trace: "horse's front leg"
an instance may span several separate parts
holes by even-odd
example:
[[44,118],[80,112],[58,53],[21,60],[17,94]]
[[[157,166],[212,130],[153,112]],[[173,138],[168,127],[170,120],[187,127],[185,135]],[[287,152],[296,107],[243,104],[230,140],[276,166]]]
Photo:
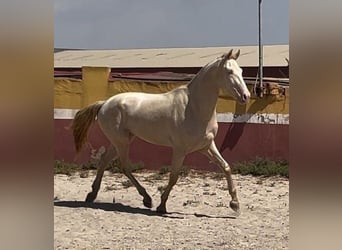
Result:
[[106,152],[102,155],[100,160],[98,164],[98,167],[96,177],[92,185],[92,192],[88,193],[87,197],[86,198],[86,202],[92,202],[96,199],[101,183],[105,168],[111,160],[118,156],[117,155],[115,148],[113,146],[109,146],[106,150]]
[[239,202],[237,197],[237,193],[235,185],[232,178],[232,174],[231,169],[229,165],[224,159],[218,151],[214,141],[213,141],[207,150],[202,151],[202,153],[206,155],[210,160],[214,162],[218,165],[225,175],[227,181],[229,193],[232,199],[230,203],[230,206],[235,212],[240,213]]
[[169,181],[162,195],[161,196],[161,202],[159,206],[157,208],[157,212],[162,213],[166,213],[166,202],[172,189],[172,188],[176,183],[178,179],[179,175],[185,156],[185,154],[180,152],[175,152],[175,149],[173,153],[172,164],[172,168],[169,177]]

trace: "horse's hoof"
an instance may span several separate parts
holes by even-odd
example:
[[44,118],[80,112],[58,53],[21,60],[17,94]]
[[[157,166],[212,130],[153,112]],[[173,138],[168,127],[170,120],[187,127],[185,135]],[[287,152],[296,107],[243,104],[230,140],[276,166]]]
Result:
[[157,212],[161,214],[166,214],[167,212],[165,207],[159,206],[157,208]]
[[89,193],[88,194],[85,201],[88,202],[93,202],[96,198],[97,194],[91,192]]
[[231,200],[229,206],[230,204],[230,208],[238,214],[240,214],[240,209],[239,202],[237,201]]
[[143,201],[144,206],[148,208],[152,208],[152,200],[149,196],[148,198],[144,198]]

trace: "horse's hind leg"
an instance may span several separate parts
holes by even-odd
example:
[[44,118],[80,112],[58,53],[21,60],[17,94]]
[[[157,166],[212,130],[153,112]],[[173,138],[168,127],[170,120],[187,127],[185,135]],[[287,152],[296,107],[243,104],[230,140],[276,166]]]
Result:
[[142,197],[143,195],[143,203],[145,207],[151,208],[152,206],[152,200],[148,193],[147,194],[146,190],[137,180],[132,174],[132,171],[129,164],[128,151],[129,153],[129,142],[127,143],[116,144],[118,150],[121,168],[123,172],[133,184],[136,188],[138,192]]
[[86,202],[92,202],[96,199],[101,183],[103,175],[105,168],[111,160],[117,157],[117,154],[115,149],[112,145],[107,148],[105,153],[102,155],[100,160],[98,164],[98,167],[96,177],[92,185],[92,191],[89,193],[88,194],[86,198]]

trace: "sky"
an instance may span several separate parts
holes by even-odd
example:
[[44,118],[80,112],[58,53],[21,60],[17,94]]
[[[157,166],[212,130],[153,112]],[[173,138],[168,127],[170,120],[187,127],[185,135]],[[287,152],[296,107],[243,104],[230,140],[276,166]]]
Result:
[[[123,49],[146,48],[205,47],[251,45],[258,45],[258,0],[119,0],[55,0],[54,34],[55,48],[90,49]],[[262,41],[263,45],[274,44],[289,44],[289,13],[288,8],[289,0],[262,0]]]

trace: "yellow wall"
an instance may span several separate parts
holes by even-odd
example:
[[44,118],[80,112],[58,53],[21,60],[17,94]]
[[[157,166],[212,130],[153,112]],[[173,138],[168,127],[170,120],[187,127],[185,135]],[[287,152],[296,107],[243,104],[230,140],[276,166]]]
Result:
[[[98,100],[104,100],[115,94],[131,91],[136,92],[163,93],[188,82],[174,82],[143,81],[120,79],[112,81],[108,81],[110,69],[106,67],[82,67],[82,80],[66,78],[55,78],[54,95],[54,108],[74,109],[78,109],[83,107]],[[245,113],[270,113],[289,114],[289,89],[286,88],[285,96],[273,95],[268,95],[261,99],[253,97],[251,101],[248,105],[240,105],[231,98],[225,97],[221,94],[218,100],[217,112],[221,113],[230,112],[234,112],[238,114]],[[252,91],[253,85],[248,84],[248,88]],[[276,95],[277,90],[275,90]]]
[[77,109],[81,107],[82,105],[82,92],[83,94],[82,85],[82,81],[77,79],[63,78],[55,78],[54,83],[54,107],[57,108],[62,108]]

